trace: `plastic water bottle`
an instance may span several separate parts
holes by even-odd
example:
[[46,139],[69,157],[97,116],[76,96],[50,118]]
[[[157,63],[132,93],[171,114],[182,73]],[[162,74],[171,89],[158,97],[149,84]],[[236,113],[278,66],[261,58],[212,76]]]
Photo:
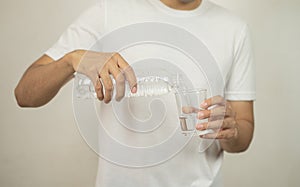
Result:
[[[171,84],[170,78],[168,77],[152,76],[146,76],[144,77],[137,77],[137,84],[138,88],[136,93],[131,93],[128,83],[126,83],[125,88],[125,93],[124,97],[145,97],[158,96],[170,93],[171,92],[176,88],[176,84]],[[77,98],[88,99],[98,98],[97,97],[97,95],[95,91],[94,86],[91,80],[86,76],[82,74],[76,74],[75,79],[75,83],[74,85],[76,89],[75,93]],[[113,78],[113,83],[115,86],[115,82]]]

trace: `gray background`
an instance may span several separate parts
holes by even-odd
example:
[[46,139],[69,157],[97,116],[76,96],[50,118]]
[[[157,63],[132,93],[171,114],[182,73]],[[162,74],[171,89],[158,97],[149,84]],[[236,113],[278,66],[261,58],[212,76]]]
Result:
[[[0,49],[1,55],[0,72],[0,186],[7,187],[49,187],[83,187],[89,187],[94,185],[97,167],[97,157],[84,142],[78,131],[73,117],[71,96],[72,84],[67,84],[60,92],[57,97],[47,105],[38,109],[20,109],[16,104],[13,94],[13,90],[25,69],[57,40],[60,35],[73,20],[85,9],[95,2],[92,0],[62,0],[42,1],[38,0],[16,1],[0,0]],[[300,72],[299,54],[300,32],[300,0],[288,0],[284,1],[276,0],[214,0],[219,4],[223,5],[245,19],[249,23],[252,33],[255,52],[257,76],[257,101],[255,105],[256,125],[254,140],[249,150],[241,154],[226,154],[223,169],[225,186],[241,186],[245,187],[260,186],[271,186],[275,187],[290,186],[297,186],[300,181],[298,174],[300,170],[300,149],[298,136],[300,129],[298,122],[299,112],[298,108],[300,89],[297,76]]]

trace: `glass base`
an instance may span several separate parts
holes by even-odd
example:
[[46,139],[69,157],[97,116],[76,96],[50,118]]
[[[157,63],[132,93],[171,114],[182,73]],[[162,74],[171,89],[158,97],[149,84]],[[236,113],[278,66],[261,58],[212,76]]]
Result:
[[186,136],[188,135],[191,136],[199,136],[213,133],[215,132],[211,129],[207,129],[207,130],[200,131],[196,130],[190,130],[182,131],[182,134]]

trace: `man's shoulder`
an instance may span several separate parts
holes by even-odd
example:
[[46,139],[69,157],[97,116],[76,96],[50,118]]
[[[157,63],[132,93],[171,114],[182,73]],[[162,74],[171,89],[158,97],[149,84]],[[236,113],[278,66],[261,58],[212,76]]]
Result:
[[228,26],[243,27],[247,24],[245,20],[241,17],[237,15],[232,11],[215,3],[211,1],[209,1],[209,4],[210,8],[208,12],[208,16],[212,19],[215,19],[216,21],[220,21],[224,23],[228,24]]

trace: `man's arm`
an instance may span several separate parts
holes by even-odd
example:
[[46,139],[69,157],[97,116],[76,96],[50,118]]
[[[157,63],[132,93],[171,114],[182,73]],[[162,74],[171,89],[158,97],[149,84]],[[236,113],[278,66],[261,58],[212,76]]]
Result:
[[234,153],[235,152],[242,152],[246,150],[249,146],[253,136],[254,126],[253,101],[225,101],[223,97],[219,96],[215,96],[203,102],[200,107],[204,109],[198,113],[198,119],[208,119],[208,122],[201,123],[196,125],[196,129],[199,130],[214,129],[215,133],[208,134],[200,136],[203,138],[212,139],[219,139],[222,149],[228,152]]
[[124,97],[125,87],[125,80],[127,80],[133,93],[137,92],[136,77],[134,71],[120,54],[116,53],[106,53],[82,50],[76,50],[67,54],[57,61],[53,61],[50,57],[44,55],[30,66],[22,77],[15,90],[15,94],[18,104],[23,107],[39,107],[49,102],[57,93],[64,84],[73,78],[73,74],[75,71],[83,74],[89,77],[93,83],[99,100],[104,100],[105,103],[111,102],[112,94],[114,87],[110,76],[111,74],[116,81],[116,100],[120,100]]
[[55,61],[47,55],[43,55],[28,68],[19,82],[15,90],[15,96],[19,106],[24,107],[38,107],[43,105],[49,102],[57,93],[64,84],[70,80],[73,76],[74,70],[70,62],[69,55],[66,55],[62,58],[57,61]]
[[230,104],[235,114],[235,120],[237,131],[237,132],[236,136],[231,139],[221,139],[220,142],[221,146],[225,151],[233,153],[236,152],[242,152],[246,150],[249,146],[251,142],[253,136],[254,128],[254,121],[253,106],[253,102],[251,101],[229,101],[228,103]]

